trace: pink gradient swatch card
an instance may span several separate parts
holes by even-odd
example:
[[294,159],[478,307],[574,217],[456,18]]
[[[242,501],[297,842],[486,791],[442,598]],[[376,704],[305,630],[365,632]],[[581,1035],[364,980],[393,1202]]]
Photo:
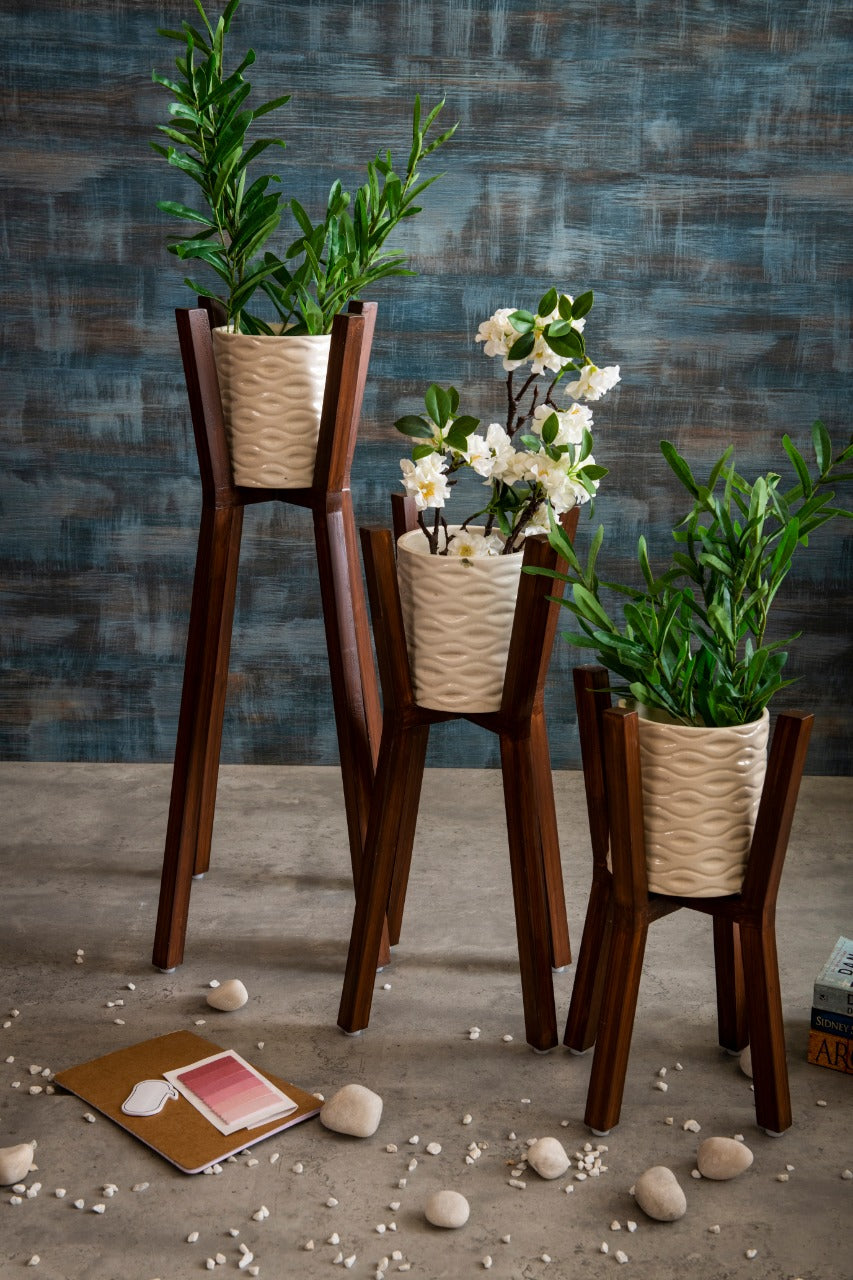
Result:
[[229,1135],[241,1129],[254,1127],[295,1110],[297,1104],[258,1072],[236,1052],[228,1050],[175,1070],[164,1072],[165,1078],[224,1135]]

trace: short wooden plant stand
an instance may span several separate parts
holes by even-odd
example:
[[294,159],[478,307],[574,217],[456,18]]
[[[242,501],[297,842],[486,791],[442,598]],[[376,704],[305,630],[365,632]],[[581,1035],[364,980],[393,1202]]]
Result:
[[201,477],[202,508],[153,956],[153,965],[169,971],[183,960],[192,878],[206,873],[209,864],[244,507],[262,502],[285,502],[311,510],[313,525],[353,873],[358,880],[380,734],[381,717],[350,492],[350,472],[376,315],[376,303],[351,303],[348,313],[335,317],[313,483],[302,490],[238,487],[233,483],[212,344],[211,324],[225,322],[213,306],[177,310],[176,316]]
[[[397,494],[393,500],[394,530],[361,530],[361,538],[383,698],[383,729],[338,1021],[345,1032],[353,1034],[367,1027],[386,912],[391,944],[399,940],[430,726],[462,717],[499,736],[511,871],[527,1040],[534,1048],[545,1051],[558,1043],[552,969],[565,967],[571,959],[548,742],[543,707],[545,682],[560,606],[547,598],[561,593],[561,581],[522,572],[500,709],[491,713],[458,715],[418,706],[413,691],[396,572],[395,539],[417,525],[413,501]],[[547,540],[527,539],[523,564],[565,570]],[[578,518],[575,510],[566,530],[572,537]]]
[[574,678],[593,857],[593,878],[564,1041],[576,1053],[595,1046],[584,1121],[597,1133],[607,1133],[619,1120],[648,927],[653,922],[683,907],[713,918],[719,1043],[734,1054],[750,1043],[757,1125],[776,1136],[792,1124],[775,934],[775,912],[778,890],[813,719],[811,715],[795,712],[778,715],[743,886],[740,893],[718,898],[682,898],[651,893],[647,890],[637,713],[610,706],[608,671],[595,665],[576,668]]

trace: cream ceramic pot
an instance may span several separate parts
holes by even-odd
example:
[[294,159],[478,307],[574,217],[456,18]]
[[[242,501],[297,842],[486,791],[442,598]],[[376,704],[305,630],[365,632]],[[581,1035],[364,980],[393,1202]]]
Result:
[[[499,710],[522,565],[522,555],[463,557],[430,555],[427,540],[420,528],[404,534],[397,542],[397,573],[415,698],[420,706],[458,713],[485,713]],[[451,526],[450,533],[456,532],[459,526]]]
[[703,897],[722,896],[740,892],[765,775],[769,720],[767,709],[759,720],[745,725],[720,727],[692,727],[670,721],[664,714],[638,707],[647,873],[649,890],[673,896]]
[[213,346],[235,485],[278,488],[304,488],[312,484],[331,340],[331,335],[247,335],[216,327],[213,331]]

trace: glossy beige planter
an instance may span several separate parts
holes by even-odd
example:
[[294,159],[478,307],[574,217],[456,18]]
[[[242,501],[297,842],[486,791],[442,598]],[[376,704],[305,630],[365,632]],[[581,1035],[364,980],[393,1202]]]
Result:
[[422,707],[458,713],[485,713],[499,710],[523,558],[521,554],[467,559],[430,555],[425,535],[417,528],[398,539],[397,573],[415,698]]
[[252,487],[303,488],[312,484],[331,340],[331,335],[249,335],[213,329],[214,352],[235,484]]
[[648,886],[651,891],[674,896],[713,897],[740,892],[766,769],[769,714],[765,709],[762,718],[747,725],[727,727],[693,727],[669,722],[657,713],[640,708],[639,734]]

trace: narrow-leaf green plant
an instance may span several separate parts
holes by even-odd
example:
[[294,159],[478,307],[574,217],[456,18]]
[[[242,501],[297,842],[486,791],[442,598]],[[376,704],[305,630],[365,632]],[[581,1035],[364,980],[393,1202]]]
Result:
[[[564,635],[571,645],[592,649],[615,678],[611,691],[687,725],[739,725],[757,720],[773,696],[792,681],[783,678],[788,646],[797,636],[771,642],[767,636],[770,609],[799,549],[807,547],[813,532],[836,517],[850,518],[853,512],[834,505],[834,486],[852,479],[853,441],[835,455],[825,426],[817,421],[811,430],[817,467],[814,474],[788,435],[782,442],[798,482],[783,490],[780,475],[771,471],[750,481],[737,472],[730,447],[713,466],[707,481],[701,483],[671,442],[661,442],[663,456],[692,501],[692,507],[673,529],[674,548],[668,566],[658,575],[651,567],[645,537],[638,540],[638,563],[644,586],[637,587],[599,579],[595,565],[605,537],[602,525],[596,530],[584,565],[556,521],[552,521],[551,542],[568,564],[568,574],[558,575],[571,589],[560,603],[574,614],[580,629]],[[621,612],[612,608],[612,594],[622,598]]]
[[[194,0],[202,27],[183,22],[180,30],[160,29],[159,34],[183,46],[176,60],[177,80],[153,72],[153,80],[172,94],[169,123],[158,127],[168,143],[152,142],[153,150],[196,183],[204,200],[200,210],[170,199],[157,202],[161,210],[193,225],[195,233],[171,237],[167,248],[183,262],[204,262],[219,279],[218,288],[184,278],[192,292],[218,300],[226,311],[228,326],[239,332],[272,333],[271,323],[248,308],[259,289],[269,300],[275,320],[295,333],[329,333],[335,315],[367,288],[388,276],[413,275],[402,252],[388,252],[385,242],[400,222],[420,212],[419,197],[440,175],[422,179],[418,166],[451,138],[457,126],[429,137],[445,100],[433,107],[422,120],[420,96],[415,96],[411,147],[404,175],[395,172],[390,151],[379,152],[367,167],[367,180],[352,199],[337,179],[332,185],[323,219],[315,225],[298,199],[283,197],[280,176],[264,173],[250,180],[249,169],[270,148],[285,148],[281,137],[249,138],[255,121],[288,103],[290,95],[280,96],[253,108],[247,102],[253,88],[244,73],[256,60],[250,48],[231,72],[226,67],[226,39],[240,0],[230,0],[219,18],[209,18],[201,0]],[[296,236],[280,256],[269,247],[286,211],[294,221]]]

